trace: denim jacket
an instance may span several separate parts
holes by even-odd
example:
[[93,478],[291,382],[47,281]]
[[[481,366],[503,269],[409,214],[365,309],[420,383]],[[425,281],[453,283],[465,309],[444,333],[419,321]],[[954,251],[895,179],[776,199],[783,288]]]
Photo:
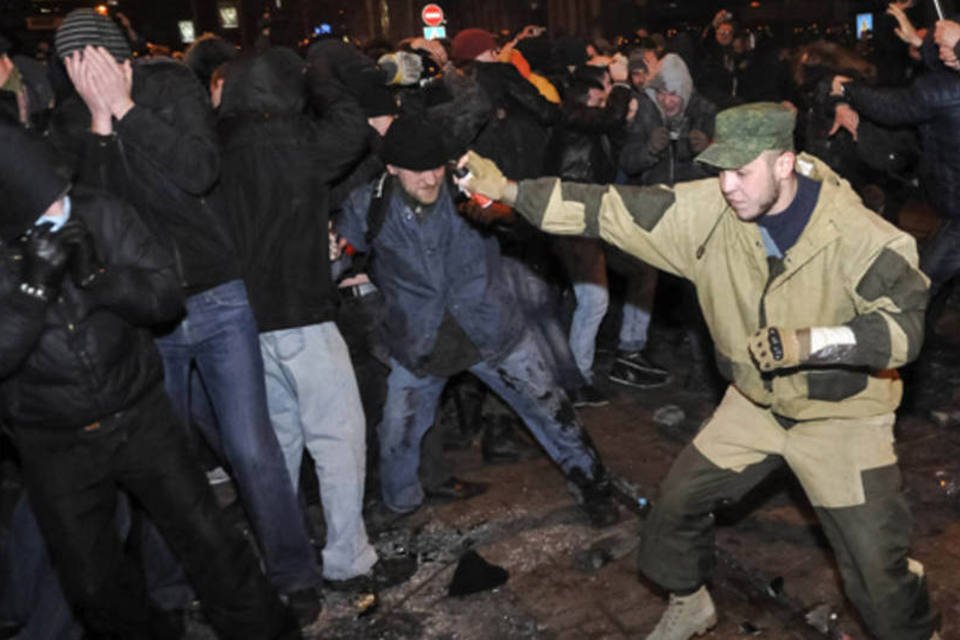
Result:
[[365,237],[373,184],[362,187],[352,192],[345,203],[337,225],[338,232],[359,252],[373,251],[372,274],[383,295],[387,309],[383,332],[392,357],[413,373],[422,373],[426,359],[433,349],[439,327],[446,311],[450,313],[478,349],[485,362],[495,364],[507,355],[522,335],[522,317],[504,280],[499,246],[495,238],[480,231],[457,212],[449,183],[444,185],[437,202],[424,214],[415,214],[398,183],[392,191],[383,224],[369,248]]

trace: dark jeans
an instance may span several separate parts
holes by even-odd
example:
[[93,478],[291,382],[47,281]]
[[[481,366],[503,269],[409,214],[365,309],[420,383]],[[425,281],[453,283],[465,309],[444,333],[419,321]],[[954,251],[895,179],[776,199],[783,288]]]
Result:
[[[187,301],[187,315],[176,328],[156,341],[164,362],[166,390],[183,421],[189,419],[196,405],[209,401],[215,420],[196,421],[209,445],[228,462],[244,507],[262,551],[268,576],[279,591],[287,593],[319,585],[321,579],[300,507],[267,409],[264,372],[257,328],[242,280],[234,280],[190,297]],[[191,392],[191,371],[198,372],[205,398]]]
[[224,638],[279,638],[290,629],[289,615],[260,571],[255,557],[243,537],[228,525],[187,442],[186,435],[160,386],[130,408],[102,419],[98,428],[88,431],[16,429],[16,439],[22,460],[24,481],[32,507],[51,552],[65,592],[92,638],[147,638],[149,616],[142,574],[137,562],[126,554],[115,524],[118,494],[122,488],[141,504],[180,559],[205,608],[210,623]]
[[25,496],[21,496],[13,510],[8,531],[0,549],[0,619],[21,624],[17,637],[22,640],[81,640],[83,633],[63,593],[59,579],[51,564],[45,541]]

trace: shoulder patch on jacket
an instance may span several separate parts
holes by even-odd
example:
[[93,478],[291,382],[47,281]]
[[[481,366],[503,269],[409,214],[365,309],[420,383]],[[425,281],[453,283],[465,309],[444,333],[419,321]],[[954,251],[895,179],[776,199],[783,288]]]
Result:
[[886,295],[900,310],[925,308],[927,300],[927,287],[921,274],[899,253],[885,246],[856,286],[856,293],[866,300],[874,301]]
[[637,225],[649,233],[654,229],[668,209],[674,204],[676,197],[673,190],[660,187],[623,188],[616,185],[614,188],[620,196],[627,210]]
[[602,199],[606,192],[592,185],[570,182],[561,182],[561,196],[564,201],[574,201],[582,203],[584,207],[584,218],[585,228],[583,234],[588,237],[599,237],[599,215]]

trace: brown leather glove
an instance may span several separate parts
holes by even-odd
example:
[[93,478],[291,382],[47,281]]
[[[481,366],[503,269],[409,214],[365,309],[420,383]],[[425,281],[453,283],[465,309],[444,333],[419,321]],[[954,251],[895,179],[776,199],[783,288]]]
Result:
[[810,329],[795,330],[772,327],[764,327],[759,330],[749,339],[748,349],[758,368],[764,372],[796,367],[807,361],[810,355]]

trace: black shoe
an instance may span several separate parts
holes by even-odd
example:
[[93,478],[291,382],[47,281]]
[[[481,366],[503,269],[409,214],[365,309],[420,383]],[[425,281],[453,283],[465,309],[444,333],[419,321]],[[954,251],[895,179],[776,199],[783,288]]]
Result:
[[285,595],[288,607],[294,615],[298,625],[302,628],[308,627],[316,621],[323,608],[322,599],[317,589],[312,587],[295,591]]
[[413,556],[399,556],[392,558],[381,558],[373,566],[370,571],[365,574],[344,580],[326,580],[325,582],[333,591],[357,593],[377,593],[382,590],[398,585],[410,579],[418,568],[417,558]]
[[469,499],[480,495],[486,492],[490,485],[487,483],[466,481],[455,477],[451,477],[440,485],[433,488],[425,489],[425,493],[428,498],[448,501]]
[[609,375],[610,379],[619,383],[640,388],[651,388],[665,385],[671,381],[671,375],[664,369],[649,361],[641,351],[626,352],[619,350]]
[[575,408],[605,406],[609,404],[609,399],[606,395],[591,384],[587,384],[570,392],[569,396],[572,403]]

